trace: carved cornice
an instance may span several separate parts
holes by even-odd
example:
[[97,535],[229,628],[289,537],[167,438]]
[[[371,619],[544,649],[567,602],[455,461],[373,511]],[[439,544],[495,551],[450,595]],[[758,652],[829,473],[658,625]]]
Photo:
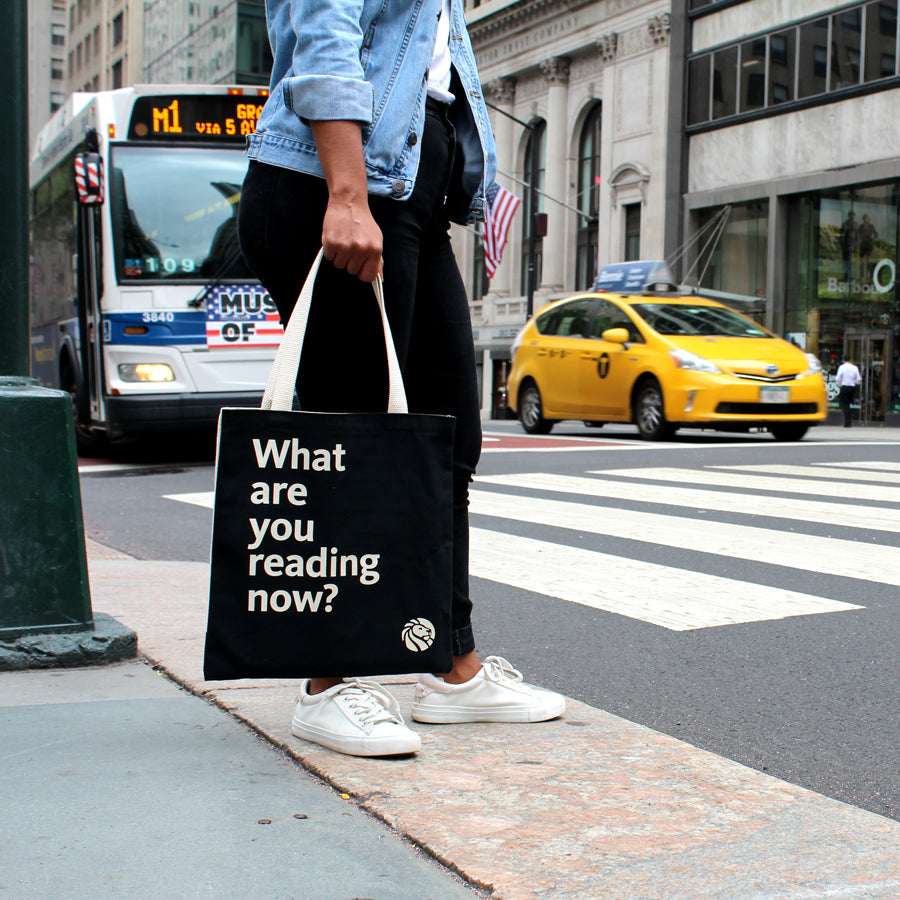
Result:
[[511,76],[504,76],[483,85],[483,89],[492,102],[498,105],[511,105],[515,102],[516,88],[516,78]]
[[615,59],[618,39],[618,35],[615,31],[599,38],[596,42],[596,47],[599,55],[604,62],[610,62]]
[[542,61],[540,64],[541,71],[549,85],[568,85],[570,74],[571,60],[566,57],[555,57]]
[[659,44],[667,42],[669,33],[671,26],[671,17],[669,13],[663,13],[662,15],[651,17],[648,21],[648,27],[651,38],[654,44]]
[[595,0],[522,0],[522,2],[505,8],[494,17],[472,23],[467,28],[473,44],[479,44],[501,33],[507,33],[531,24],[537,20],[547,18],[553,14],[578,9],[597,1]]

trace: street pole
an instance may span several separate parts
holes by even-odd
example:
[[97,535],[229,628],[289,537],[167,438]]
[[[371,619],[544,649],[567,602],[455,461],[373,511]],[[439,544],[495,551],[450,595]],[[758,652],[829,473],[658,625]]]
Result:
[[135,654],[136,637],[106,616],[99,630],[91,610],[71,399],[66,392],[42,387],[29,377],[28,210],[28,129],[27,0],[13,0],[0,33],[0,93],[6,112],[5,140],[0,141],[0,171],[5,173],[4,214],[0,219],[0,305],[5,319],[0,334],[0,670],[105,662]]

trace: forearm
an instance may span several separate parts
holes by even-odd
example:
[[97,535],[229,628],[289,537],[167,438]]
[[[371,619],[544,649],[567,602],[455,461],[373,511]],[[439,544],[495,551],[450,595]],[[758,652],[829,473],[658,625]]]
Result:
[[328,205],[323,223],[322,241],[326,259],[365,281],[373,281],[382,271],[382,237],[380,229],[372,217],[368,202],[368,192],[361,132],[361,126],[358,122],[338,120],[310,122],[329,195]]

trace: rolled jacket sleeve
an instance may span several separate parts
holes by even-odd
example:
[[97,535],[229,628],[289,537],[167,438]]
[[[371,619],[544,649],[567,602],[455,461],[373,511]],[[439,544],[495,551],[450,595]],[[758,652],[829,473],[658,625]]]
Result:
[[375,93],[372,85],[366,78],[361,59],[364,39],[362,20],[364,3],[360,0],[290,0],[290,18],[296,41],[292,58],[292,72],[282,83],[285,104],[302,119],[310,121],[323,120],[353,120],[368,124],[373,121]]

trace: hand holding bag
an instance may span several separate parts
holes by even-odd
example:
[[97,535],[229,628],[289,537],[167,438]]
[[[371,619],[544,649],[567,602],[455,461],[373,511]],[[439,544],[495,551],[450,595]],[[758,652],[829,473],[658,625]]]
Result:
[[402,379],[385,309],[380,279],[373,284],[383,326],[390,382],[387,413],[306,412],[291,408],[315,279],[322,257],[320,252],[301,291],[272,368],[261,408],[222,408],[218,426],[208,622],[203,671],[206,679],[322,677],[449,671],[452,667],[451,633],[453,417],[408,413]]

